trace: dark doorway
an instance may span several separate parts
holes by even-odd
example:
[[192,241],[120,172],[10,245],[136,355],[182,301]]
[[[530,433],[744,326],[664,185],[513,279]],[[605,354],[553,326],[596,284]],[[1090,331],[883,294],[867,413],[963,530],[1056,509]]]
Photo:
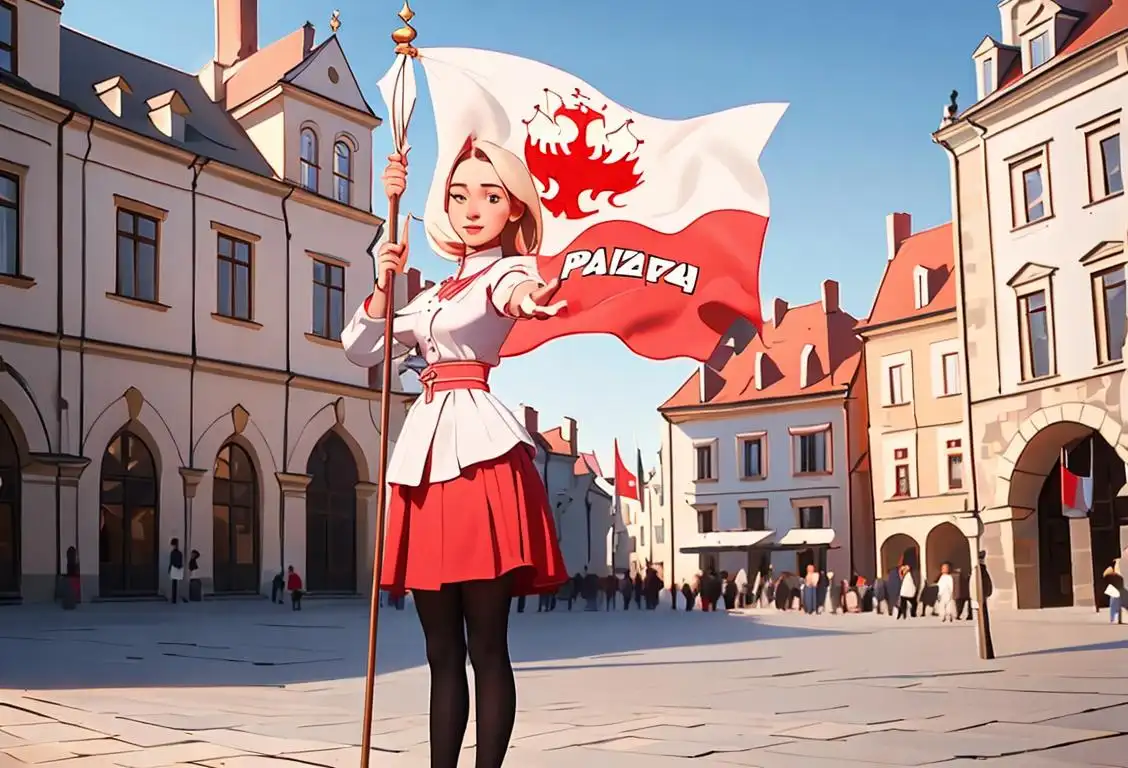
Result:
[[260,586],[260,567],[261,557],[257,476],[252,460],[246,451],[237,444],[228,443],[218,453],[214,471],[213,498],[213,540],[214,590],[218,593],[258,593]]
[[307,473],[312,477],[307,490],[306,523],[306,586],[309,591],[355,593],[357,589],[357,545],[356,488],[358,473],[352,453],[342,438],[334,432],[328,432],[315,447],[308,462]]
[[1061,482],[1061,460],[1054,464],[1043,485],[1038,500],[1039,586],[1041,607],[1064,607],[1073,605],[1072,560],[1069,520],[1062,515]]
[[21,508],[20,503],[21,483],[20,460],[14,436],[4,419],[0,416],[0,599],[18,597],[20,593],[21,567],[20,549],[21,541]]
[[111,440],[103,457],[101,469],[101,502],[99,528],[99,589],[102,597],[156,595],[159,590],[159,486],[157,470],[153,456],[145,442],[128,430],[122,430]]
[[1104,570],[1111,566],[1121,553],[1117,495],[1125,483],[1125,463],[1105,440],[1096,435],[1090,440],[1085,441],[1068,455],[1068,466],[1075,472],[1088,473],[1087,452],[1094,451],[1091,463],[1094,477],[1093,496],[1093,506],[1089,517],[1093,572],[1094,598],[1098,606],[1108,607],[1108,598],[1104,593]]

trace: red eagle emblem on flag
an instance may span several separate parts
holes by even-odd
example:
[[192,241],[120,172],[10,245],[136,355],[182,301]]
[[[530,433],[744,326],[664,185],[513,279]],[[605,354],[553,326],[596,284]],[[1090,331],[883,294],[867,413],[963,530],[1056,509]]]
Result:
[[576,220],[595,215],[603,204],[622,208],[617,199],[643,184],[643,174],[638,168],[637,150],[644,143],[631,132],[632,119],[624,119],[615,129],[609,129],[606,115],[607,105],[595,110],[577,87],[567,101],[555,93],[545,88],[545,105],[535,105],[533,116],[524,122],[527,129],[524,156],[529,170],[543,187],[542,202],[544,208],[557,217]]

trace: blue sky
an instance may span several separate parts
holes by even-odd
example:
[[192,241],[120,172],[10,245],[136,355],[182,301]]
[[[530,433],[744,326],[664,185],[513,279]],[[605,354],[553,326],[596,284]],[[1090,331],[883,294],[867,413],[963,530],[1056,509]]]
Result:
[[[784,101],[791,104],[761,160],[772,198],[772,216],[762,264],[763,302],[780,295],[795,304],[816,300],[824,277],[840,281],[844,308],[859,317],[867,314],[885,262],[885,215],[896,210],[913,213],[915,230],[939,224],[949,219],[950,197],[946,155],[930,139],[952,88],[960,91],[962,104],[975,98],[971,53],[985,34],[998,34],[999,14],[994,0],[935,3],[880,0],[876,2],[721,0],[700,4],[658,0],[416,0],[418,45],[489,48],[537,59],[573,73],[633,110],[665,118],[689,117],[755,101]],[[512,407],[523,401],[540,409],[543,429],[570,415],[579,421],[581,448],[596,451],[608,472],[615,437],[631,452],[637,439],[649,466],[660,441],[661,420],[655,410],[694,368],[690,362],[653,363],[634,356],[612,338],[583,337],[560,340],[498,369],[492,387]],[[188,71],[198,71],[214,53],[213,3],[203,0],[181,3],[132,0],[67,0],[63,23],[127,49]],[[376,83],[392,62],[390,35],[402,0],[260,0],[260,44],[265,45],[311,20],[323,40],[333,9],[341,10],[341,42],[370,103],[385,117]],[[404,208],[421,213],[434,160],[434,126],[424,92],[412,122],[413,169]],[[413,232],[413,264],[434,280],[449,275],[450,265],[424,251],[422,234]],[[377,159],[391,151],[390,135],[381,127],[374,136]]]

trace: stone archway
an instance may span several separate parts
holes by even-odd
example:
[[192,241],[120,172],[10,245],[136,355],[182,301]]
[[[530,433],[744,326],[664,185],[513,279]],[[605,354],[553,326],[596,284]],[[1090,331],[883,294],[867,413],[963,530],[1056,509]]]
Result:
[[950,522],[942,522],[934,527],[928,534],[925,544],[927,575],[931,582],[935,582],[945,562],[949,563],[953,572],[965,576],[970,576],[972,568],[971,546],[967,537],[957,526]]
[[882,569],[879,576],[883,578],[891,571],[902,565],[909,565],[914,574],[919,574],[920,566],[920,545],[912,536],[902,533],[896,533],[889,536],[881,545],[881,561]]
[[[1128,439],[1119,420],[1099,406],[1077,403],[1042,408],[1023,421],[999,462],[995,484],[995,505],[1003,513],[1002,524],[1009,530],[1017,608],[1029,608],[1101,604],[1100,573],[1119,553],[1119,529],[1114,500],[1125,482],[1124,464],[1128,459]],[[1093,507],[1087,517],[1067,519],[1062,512],[1060,480],[1063,458],[1075,474],[1093,473]]]

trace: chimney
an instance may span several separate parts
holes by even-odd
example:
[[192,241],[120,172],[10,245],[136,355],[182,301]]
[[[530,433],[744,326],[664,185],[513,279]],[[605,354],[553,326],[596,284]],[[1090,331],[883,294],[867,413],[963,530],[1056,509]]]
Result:
[[539,413],[535,408],[521,403],[519,406],[521,412],[522,422],[527,432],[531,435],[539,434]]
[[226,68],[258,52],[258,28],[257,24],[258,6],[257,0],[215,0],[215,61]]
[[569,443],[570,455],[574,456],[578,456],[578,445],[577,424],[575,419],[570,417],[564,417],[562,427],[562,435]]
[[773,304],[773,322],[775,327],[778,328],[782,322],[789,308],[787,301],[781,298],[775,298]]
[[314,25],[308,21],[302,26],[303,36],[303,58],[308,56],[314,47],[316,34]]
[[901,246],[912,234],[912,219],[910,213],[896,212],[888,215],[886,220],[887,236],[887,259],[892,262]]
[[829,314],[839,311],[839,285],[836,280],[823,280],[822,287],[822,303],[825,314]]
[[119,75],[100,82],[94,85],[95,92],[107,108],[117,117],[122,117],[123,96],[132,94],[131,86],[123,77]]
[[171,90],[150,98],[147,102],[150,120],[159,131],[166,136],[176,141],[184,141],[185,118],[191,113],[189,108],[177,90]]
[[423,290],[421,271],[417,268],[409,268],[405,271],[407,282],[407,296],[408,302],[412,300]]

